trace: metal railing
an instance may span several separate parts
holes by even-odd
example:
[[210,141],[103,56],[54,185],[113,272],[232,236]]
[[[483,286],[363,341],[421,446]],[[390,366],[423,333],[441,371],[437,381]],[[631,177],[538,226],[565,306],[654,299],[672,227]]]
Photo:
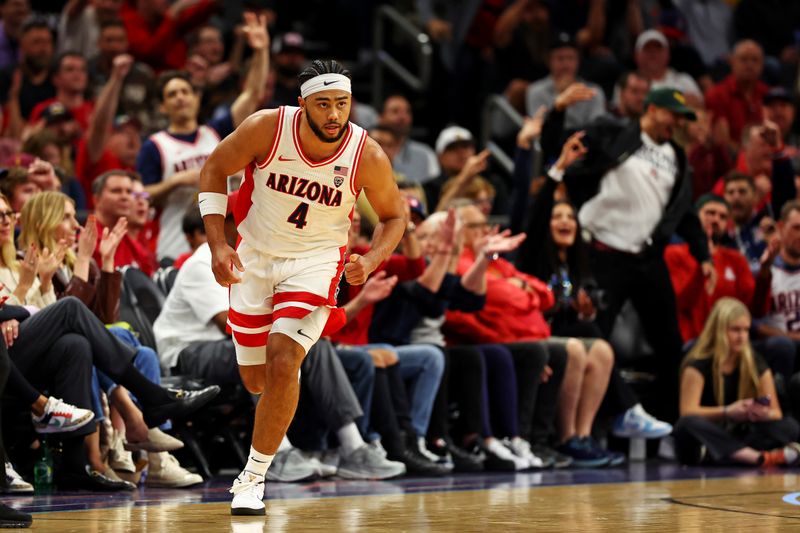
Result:
[[519,130],[523,125],[523,118],[506,99],[500,95],[494,94],[488,97],[484,105],[483,116],[483,123],[481,144],[490,151],[491,155],[502,169],[509,174],[512,174],[514,165],[512,156],[508,154],[497,144],[491,139],[495,118],[495,111],[499,111],[502,118],[510,120]]
[[[423,32],[405,16],[396,9],[390,6],[382,6],[377,10],[374,18],[373,39],[373,52],[374,56],[372,77],[373,107],[377,109],[381,109],[384,90],[383,70],[387,70],[396,76],[415,92],[421,92],[427,89],[431,76],[433,49],[428,35]],[[384,49],[385,39],[385,30],[388,23],[392,24],[393,28],[399,31],[412,42],[416,56],[417,70],[414,74],[394,58]]]

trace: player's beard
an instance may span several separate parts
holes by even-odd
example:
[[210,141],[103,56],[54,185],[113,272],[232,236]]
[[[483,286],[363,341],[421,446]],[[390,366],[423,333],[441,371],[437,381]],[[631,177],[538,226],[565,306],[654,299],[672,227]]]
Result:
[[306,112],[306,117],[310,128],[320,141],[327,143],[336,143],[342,138],[347,129],[347,124],[349,120],[349,114],[343,126],[340,126],[339,132],[333,137],[331,137],[313,120],[308,112]]

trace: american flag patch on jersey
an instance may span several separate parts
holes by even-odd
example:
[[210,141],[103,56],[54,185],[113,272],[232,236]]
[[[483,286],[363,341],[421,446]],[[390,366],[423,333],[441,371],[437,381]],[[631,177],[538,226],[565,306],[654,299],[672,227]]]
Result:
[[349,167],[338,166],[338,165],[334,167],[334,175],[339,176],[347,177],[349,171]]

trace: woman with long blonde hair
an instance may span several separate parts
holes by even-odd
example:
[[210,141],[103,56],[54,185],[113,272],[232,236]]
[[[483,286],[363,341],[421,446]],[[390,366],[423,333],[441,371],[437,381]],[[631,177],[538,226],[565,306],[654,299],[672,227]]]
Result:
[[737,299],[726,297],[716,303],[697,342],[685,358],[681,369],[680,392],[680,417],[673,432],[678,460],[688,464],[707,460],[718,463],[727,462],[761,466],[794,465],[800,460],[800,444],[796,443],[800,429],[797,422],[783,415],[777,396],[772,372],[762,358],[753,350],[749,340],[751,317],[747,307]]

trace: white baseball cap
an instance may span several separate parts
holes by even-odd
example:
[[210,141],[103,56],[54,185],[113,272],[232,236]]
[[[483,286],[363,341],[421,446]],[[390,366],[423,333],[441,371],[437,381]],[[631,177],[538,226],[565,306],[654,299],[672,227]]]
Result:
[[638,53],[648,42],[659,42],[663,47],[668,47],[668,42],[664,34],[659,31],[654,29],[650,29],[643,32],[638,36],[635,45],[635,51]]
[[443,153],[451,144],[463,141],[474,143],[474,139],[469,130],[459,126],[449,126],[441,131],[436,141],[435,146],[436,153],[439,154]]

